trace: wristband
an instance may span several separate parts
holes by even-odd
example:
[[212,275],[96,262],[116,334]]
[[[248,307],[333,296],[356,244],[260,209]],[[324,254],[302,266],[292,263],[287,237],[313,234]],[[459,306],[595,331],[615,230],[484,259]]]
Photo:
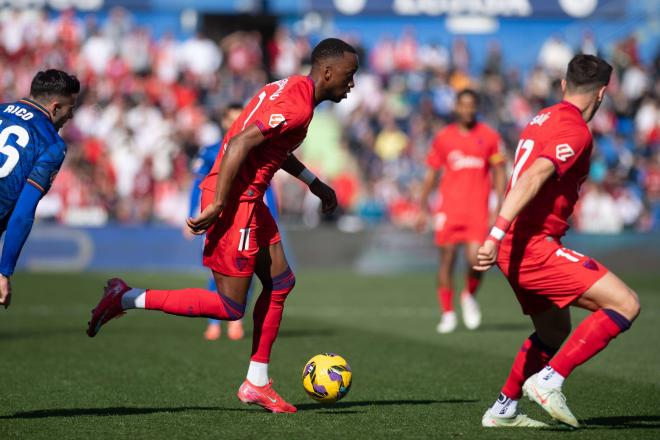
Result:
[[493,239],[498,242],[502,240],[509,228],[511,222],[507,220],[502,216],[498,216],[496,221],[489,234],[489,239]]
[[309,186],[317,177],[310,171],[306,168],[305,168],[298,174],[297,178]]

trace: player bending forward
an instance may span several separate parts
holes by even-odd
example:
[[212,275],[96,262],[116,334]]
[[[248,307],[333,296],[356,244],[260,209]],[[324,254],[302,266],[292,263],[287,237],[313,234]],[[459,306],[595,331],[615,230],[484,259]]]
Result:
[[259,405],[272,412],[295,412],[296,408],[285,401],[274,391],[268,372],[271,349],[278,333],[285,300],[295,285],[295,277],[287,263],[276,224],[263,201],[264,192],[276,171],[281,168],[308,184],[311,192],[320,198],[324,212],[334,211],[337,202],[334,191],[314,176],[291,154],[304,140],[315,106],[326,100],[338,102],[345,98],[354,84],[353,78],[358,68],[356,50],[341,40],[332,38],[321,41],[312,52],[312,68],[309,76],[293,76],[264,86],[248,104],[225,137],[222,148],[211,172],[202,183],[202,213],[196,218],[186,221],[195,234],[206,234],[203,263],[213,271],[218,292],[195,288],[176,290],[133,289],[117,278],[109,280],[102,299],[93,311],[87,332],[90,337],[95,336],[102,325],[129,309],[139,308],[164,311],[171,314],[195,317],[200,316],[224,320],[237,320],[244,316],[248,288],[253,273],[260,279],[263,289],[255,305],[253,315],[254,326],[252,354],[246,379],[239,388],[238,397],[242,402]]
[[[562,79],[563,101],[539,112],[522,132],[517,148],[514,167],[507,194],[495,225],[478,252],[478,264],[474,269],[486,271],[496,262],[512,287],[523,310],[532,320],[535,331],[523,344],[514,361],[510,374],[496,402],[483,416],[482,425],[488,427],[540,427],[545,425],[520,413],[517,406],[522,394],[537,403],[555,419],[573,427],[578,427],[579,423],[568,407],[562,391],[563,382],[575,368],[593,357],[620,333],[628,329],[641,310],[637,296],[629,287],[597,261],[563,246],[560,240],[568,228],[567,220],[577,202],[580,186],[589,173],[592,138],[586,122],[592,119],[603,99],[612,70],[611,66],[600,58],[589,55],[577,55],[569,62],[565,80]],[[593,311],[571,334],[570,305]]]
[[5,240],[0,261],[0,304],[6,308],[10,305],[11,297],[10,279],[23,246],[31,230],[37,206],[42,196],[47,193],[63,162],[67,147],[57,131],[72,117],[77,96],[80,91],[80,84],[77,78],[62,71],[52,69],[36,73],[31,83],[30,96],[13,103],[0,104],[0,238],[6,230]]
[[458,325],[453,303],[453,274],[457,253],[457,246],[465,244],[465,255],[469,265],[466,281],[461,297],[461,305],[463,321],[466,327],[471,330],[478,328],[481,322],[481,312],[475,297],[481,278],[482,273],[471,268],[477,264],[477,251],[484,238],[488,235],[489,219],[489,197],[491,190],[491,174],[498,201],[501,204],[506,184],[505,159],[500,150],[500,137],[492,128],[477,120],[479,97],[473,90],[467,89],[457,93],[455,109],[456,122],[447,126],[436,135],[427,158],[428,167],[420,196],[421,214],[417,227],[419,231],[426,225],[429,195],[441,169],[442,175],[438,191],[440,200],[434,223],[436,244],[440,250],[440,260],[437,295],[442,315],[436,330],[441,334],[453,332]]

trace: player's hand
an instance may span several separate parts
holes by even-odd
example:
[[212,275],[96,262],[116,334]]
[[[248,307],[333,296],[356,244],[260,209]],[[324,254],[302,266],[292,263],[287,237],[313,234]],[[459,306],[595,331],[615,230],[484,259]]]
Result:
[[415,222],[415,231],[419,233],[425,232],[426,229],[428,224],[429,218],[429,214],[426,210],[422,209],[417,216],[417,218]]
[[224,207],[224,205],[219,203],[211,203],[195,218],[188,218],[186,221],[191,233],[195,235],[203,235],[207,230],[218,218]]
[[327,214],[331,213],[337,208],[337,200],[335,192],[331,187],[327,185],[317,178],[312,182],[309,186],[310,191],[320,199],[322,203],[322,213]]
[[190,241],[191,240],[194,238],[195,234],[194,235],[188,224],[187,224],[183,226],[182,230],[182,234],[185,239]]
[[4,275],[0,274],[0,305],[3,305],[6,310],[9,306],[11,301],[11,286],[9,277]]
[[484,272],[488,270],[496,263],[499,247],[499,243],[491,239],[487,239],[478,250],[477,257],[477,264],[473,266],[473,270]]

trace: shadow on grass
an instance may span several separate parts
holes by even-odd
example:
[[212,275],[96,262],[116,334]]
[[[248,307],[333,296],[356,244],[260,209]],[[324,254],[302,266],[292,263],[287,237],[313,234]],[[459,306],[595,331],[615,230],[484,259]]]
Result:
[[0,416],[0,420],[5,419],[35,419],[57,417],[99,416],[114,416],[141,415],[159,413],[173,413],[191,411],[252,411],[252,409],[244,408],[199,407],[190,406],[185,407],[164,407],[160,408],[138,407],[116,407],[94,408],[76,408],[48,409],[20,412],[10,415]]
[[300,411],[311,410],[326,410],[331,411],[334,409],[341,410],[345,408],[365,407],[374,406],[395,406],[399,405],[403,406],[418,405],[446,404],[474,403],[480,401],[475,399],[449,399],[445,400],[385,400],[363,401],[344,401],[332,404],[310,403],[306,403],[297,405],[297,409]]
[[660,415],[640,415],[636,416],[627,416],[599,417],[580,420],[586,425],[585,428],[598,429],[660,429]]

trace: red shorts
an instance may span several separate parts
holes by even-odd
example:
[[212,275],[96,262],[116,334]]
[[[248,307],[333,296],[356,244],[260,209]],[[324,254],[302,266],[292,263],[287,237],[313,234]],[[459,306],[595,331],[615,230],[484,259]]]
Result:
[[474,242],[481,244],[487,236],[488,230],[488,220],[487,215],[481,216],[476,216],[468,221],[450,216],[443,212],[437,212],[434,219],[435,239],[435,245],[440,246],[451,244]]
[[[259,249],[281,241],[277,225],[270,212],[263,200],[246,201],[228,206],[223,210],[218,219],[207,231],[203,255],[203,264],[214,271],[227,276],[240,277],[249,277],[253,276],[256,259]],[[202,211],[213,199],[215,193],[205,189],[202,194],[201,207]]]
[[594,259],[562,246],[560,241],[548,236],[536,236],[514,245],[507,235],[500,248],[498,256],[498,265],[508,280],[515,293],[524,313],[528,315],[539,313],[548,309],[554,304],[560,308],[566,307],[588,290],[591,286],[608,272],[607,268]]

